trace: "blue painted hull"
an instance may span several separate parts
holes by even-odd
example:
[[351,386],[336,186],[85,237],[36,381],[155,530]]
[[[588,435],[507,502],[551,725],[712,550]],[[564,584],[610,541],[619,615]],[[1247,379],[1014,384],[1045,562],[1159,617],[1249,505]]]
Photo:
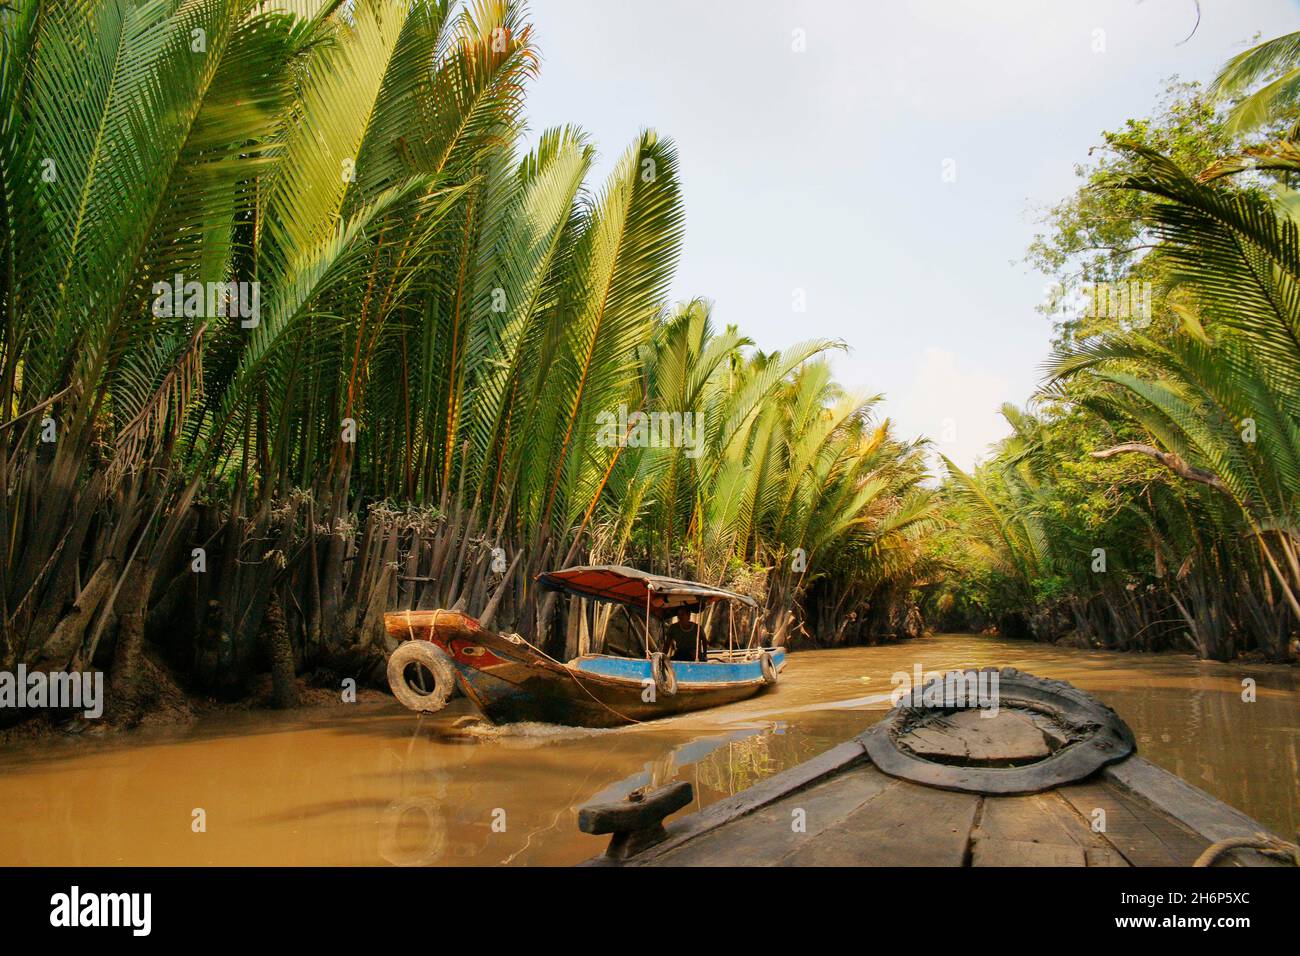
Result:
[[[762,680],[762,670],[758,659],[739,663],[723,662],[677,662],[673,664],[679,688],[683,685],[713,685]],[[633,679],[639,682],[653,680],[650,661],[646,659],[619,657],[607,655],[588,655],[572,661],[569,666],[575,667],[583,673],[600,674],[613,677]],[[770,652],[778,669],[784,666],[786,653],[784,648],[771,648]]]

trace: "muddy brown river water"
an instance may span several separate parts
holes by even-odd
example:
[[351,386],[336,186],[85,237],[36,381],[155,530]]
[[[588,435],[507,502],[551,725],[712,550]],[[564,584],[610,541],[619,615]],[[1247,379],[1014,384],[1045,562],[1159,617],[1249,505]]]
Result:
[[[591,731],[540,725],[493,728],[458,719],[472,712],[463,698],[436,716],[418,717],[393,703],[353,705],[295,713],[254,712],[209,719],[182,733],[124,740],[68,738],[0,750],[0,865],[546,865],[575,863],[602,851],[605,840],[578,832],[575,808],[595,798],[616,798],[646,783],[685,779],[694,783],[697,809],[829,748],[880,719],[888,709],[892,675],[920,664],[927,671],[963,666],[1013,665],[1038,675],[1064,679],[1097,694],[1131,725],[1141,754],[1293,839],[1300,822],[1300,668],[1203,662],[1181,655],[1128,655],[1057,648],[971,635],[938,635],[900,645],[793,654],[777,688],[759,697],[731,706],[618,730]],[[1245,678],[1255,681],[1256,701],[1241,699]],[[193,830],[196,809],[203,811],[206,832]]]

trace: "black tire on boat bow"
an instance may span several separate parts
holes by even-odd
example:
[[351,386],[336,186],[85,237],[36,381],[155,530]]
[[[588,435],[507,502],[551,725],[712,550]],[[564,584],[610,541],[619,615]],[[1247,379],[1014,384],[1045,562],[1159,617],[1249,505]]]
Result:
[[[1039,743],[1045,756],[1032,755],[1009,766],[973,766],[952,750],[942,756],[942,761],[921,756],[921,742],[928,737],[939,742],[928,750],[932,757],[945,746],[982,735],[979,721],[960,719],[960,712],[979,710],[977,701],[968,701],[964,706],[932,705],[928,701],[942,699],[933,681],[914,689],[880,722],[858,737],[871,761],[885,774],[936,788],[991,795],[1031,794],[1081,780],[1108,764],[1124,759],[1136,750],[1131,730],[1112,710],[1093,697],[1065,682],[1039,678],[1008,667],[997,671],[997,712],[1012,719],[1023,743],[1036,729],[1050,728]],[[981,672],[969,671],[946,674],[937,681],[978,678]],[[985,686],[991,686],[991,669],[984,672]]]

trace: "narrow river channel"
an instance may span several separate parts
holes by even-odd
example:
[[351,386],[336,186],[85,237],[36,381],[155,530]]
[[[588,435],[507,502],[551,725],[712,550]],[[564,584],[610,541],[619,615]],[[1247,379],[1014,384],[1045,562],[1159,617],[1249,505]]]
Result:
[[[493,729],[462,719],[472,712],[463,698],[433,717],[417,717],[393,703],[352,705],[294,713],[252,712],[207,719],[181,733],[121,739],[61,739],[0,750],[0,865],[348,865],[484,865],[573,864],[602,851],[605,840],[578,832],[575,808],[592,799],[616,797],[647,783],[690,779],[701,807],[839,743],[884,715],[894,672],[1009,664],[1042,676],[1066,679],[1104,699],[1133,727],[1141,754],[1293,839],[1300,821],[1300,670],[1283,666],[1211,663],[1180,655],[1128,655],[1057,648],[972,635],[939,635],[899,645],[793,654],[776,690],[737,705],[624,729],[599,731],[532,725]],[[1255,681],[1256,701],[1241,698],[1246,677]],[[192,831],[195,809],[202,809],[207,832]]]

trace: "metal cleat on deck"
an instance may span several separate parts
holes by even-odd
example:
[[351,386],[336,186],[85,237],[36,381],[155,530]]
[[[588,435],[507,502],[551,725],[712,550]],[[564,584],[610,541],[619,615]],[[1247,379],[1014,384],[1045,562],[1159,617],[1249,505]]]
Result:
[[667,836],[662,820],[693,801],[693,787],[688,781],[678,781],[656,789],[644,787],[630,793],[623,802],[585,805],[579,809],[578,826],[582,832],[596,835],[612,834],[603,859],[612,862],[620,862],[664,840]]

